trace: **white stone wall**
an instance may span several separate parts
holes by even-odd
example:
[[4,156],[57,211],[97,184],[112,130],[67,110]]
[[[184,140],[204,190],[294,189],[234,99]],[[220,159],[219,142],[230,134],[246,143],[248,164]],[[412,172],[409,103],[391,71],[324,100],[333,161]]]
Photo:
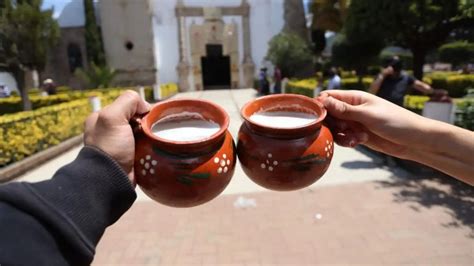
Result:
[[[179,55],[177,21],[175,13],[176,0],[150,0],[154,17],[154,34],[158,73],[160,82],[178,82],[178,77],[176,66],[178,65]],[[283,16],[283,0],[248,0],[251,7],[250,16],[251,44],[252,58],[254,60],[256,75],[262,63],[267,51],[268,41],[282,29],[284,23]],[[200,6],[204,7],[219,6],[239,6],[242,0],[184,0],[185,6]],[[243,41],[241,17],[237,16],[226,16],[222,18],[226,24],[234,21],[237,23],[239,35],[239,57],[241,62],[243,58]],[[191,17],[185,20],[187,30],[193,21],[198,24],[203,23],[203,18]],[[189,41],[193,41],[188,39],[186,44],[188,59],[190,55]]]
[[[120,71],[124,71],[129,73],[130,78],[139,80],[144,79],[149,79],[150,73],[155,67],[154,47],[152,27],[152,18],[150,10],[148,8],[148,0],[100,0],[101,24],[107,61],[110,67],[114,68]],[[128,51],[124,45],[129,41],[133,44],[133,49]],[[152,75],[154,81],[154,72]]]

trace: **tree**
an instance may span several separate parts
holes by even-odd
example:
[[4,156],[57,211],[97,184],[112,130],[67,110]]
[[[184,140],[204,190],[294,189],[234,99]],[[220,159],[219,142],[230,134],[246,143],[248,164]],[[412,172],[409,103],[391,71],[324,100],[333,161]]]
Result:
[[83,69],[79,68],[75,71],[75,75],[81,79],[86,83],[89,88],[108,88],[111,84],[116,75],[116,71],[104,65],[100,66],[92,62],[88,70],[84,71]]
[[21,95],[24,110],[30,110],[31,106],[26,88],[24,86],[24,78],[26,70],[35,71],[42,71],[46,63],[48,49],[55,44],[59,36],[59,26],[52,16],[54,10],[41,10],[42,0],[2,0],[0,7],[0,70],[12,73],[16,80]]
[[285,22],[283,30],[284,32],[298,35],[302,40],[307,41],[308,39],[308,34],[306,25],[306,21],[303,2],[302,0],[284,0],[284,20]]
[[303,74],[312,61],[311,54],[306,41],[295,34],[285,33],[283,32],[271,38],[266,58],[271,61],[274,65],[278,66],[282,72],[282,76],[291,77]]
[[343,32],[334,42],[332,50],[332,63],[335,65],[351,69],[355,69],[359,77],[359,82],[362,82],[362,77],[367,71],[367,66],[376,62],[381,49],[384,47],[383,34],[375,29],[368,30],[366,25],[369,24],[365,21],[358,21],[360,17],[365,17],[365,13],[375,13],[375,6],[366,5],[364,1],[354,1],[350,4],[346,18],[345,17]]
[[312,0],[309,5],[309,8],[312,15],[311,32],[311,40],[313,44],[314,52],[319,55],[326,47],[326,40],[325,35],[326,31],[339,32],[342,28],[346,13],[347,7],[347,0]]
[[85,28],[85,34],[87,54],[89,61],[101,66],[105,65],[105,58],[101,35],[98,27],[96,21],[95,11],[94,9],[93,0],[84,0],[85,14],[85,21],[86,19]]
[[362,78],[367,72],[367,67],[377,61],[379,51],[380,51],[383,46],[382,42],[373,41],[369,41],[362,39],[358,41],[352,41],[348,40],[344,34],[340,34],[334,42],[332,50],[332,63],[337,66],[341,66],[348,69],[355,69],[359,78],[359,83],[362,84]]
[[[431,50],[435,49],[444,42],[452,31],[457,28],[468,27],[474,23],[473,18],[473,5],[472,1],[466,0],[408,0],[404,1],[382,0],[375,1],[367,0],[353,0],[348,11],[348,18],[346,22],[346,29],[347,37],[349,41],[370,36],[378,36],[384,40],[387,44],[393,44],[409,48],[413,54],[414,76],[421,80],[423,74],[422,70],[426,54]],[[352,16],[352,20],[348,19]]]

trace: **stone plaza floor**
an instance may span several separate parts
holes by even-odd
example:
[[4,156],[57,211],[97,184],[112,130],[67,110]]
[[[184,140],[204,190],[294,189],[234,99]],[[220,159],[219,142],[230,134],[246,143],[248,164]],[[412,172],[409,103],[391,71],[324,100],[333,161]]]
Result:
[[[115,224],[108,229],[98,245],[94,265],[316,265],[339,264],[386,265],[411,264],[416,265],[474,265],[474,189],[446,176],[430,173],[413,175],[399,168],[388,168],[377,163],[377,157],[363,148],[351,149],[337,147],[330,168],[323,178],[308,188],[293,192],[275,192],[266,190],[256,185],[246,177],[238,163],[233,179],[221,196],[202,206],[186,209],[170,208],[153,202],[138,189],[139,198],[129,211]],[[255,91],[251,89],[181,93],[174,97],[201,98],[211,100],[225,108],[231,118],[230,131],[235,137],[242,122],[239,111],[243,104],[255,97]],[[37,181],[51,177],[59,167],[73,160],[80,150],[80,146],[20,177],[14,181]]]

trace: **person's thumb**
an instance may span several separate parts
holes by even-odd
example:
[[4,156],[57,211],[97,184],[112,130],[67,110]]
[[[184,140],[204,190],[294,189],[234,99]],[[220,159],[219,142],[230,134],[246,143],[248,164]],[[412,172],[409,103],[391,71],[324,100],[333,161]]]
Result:
[[355,121],[359,121],[362,116],[360,106],[354,106],[347,103],[339,100],[330,96],[328,96],[320,99],[324,105],[328,112],[328,114],[339,119],[350,120]]

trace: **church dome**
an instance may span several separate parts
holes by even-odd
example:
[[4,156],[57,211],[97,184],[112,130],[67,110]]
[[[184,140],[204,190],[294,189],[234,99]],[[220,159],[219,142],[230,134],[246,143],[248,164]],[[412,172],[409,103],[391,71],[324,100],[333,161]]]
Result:
[[58,22],[59,26],[63,28],[70,27],[83,27],[85,24],[85,12],[84,8],[83,1],[79,1],[75,0],[76,1],[72,1],[65,6],[60,15],[58,18]]

